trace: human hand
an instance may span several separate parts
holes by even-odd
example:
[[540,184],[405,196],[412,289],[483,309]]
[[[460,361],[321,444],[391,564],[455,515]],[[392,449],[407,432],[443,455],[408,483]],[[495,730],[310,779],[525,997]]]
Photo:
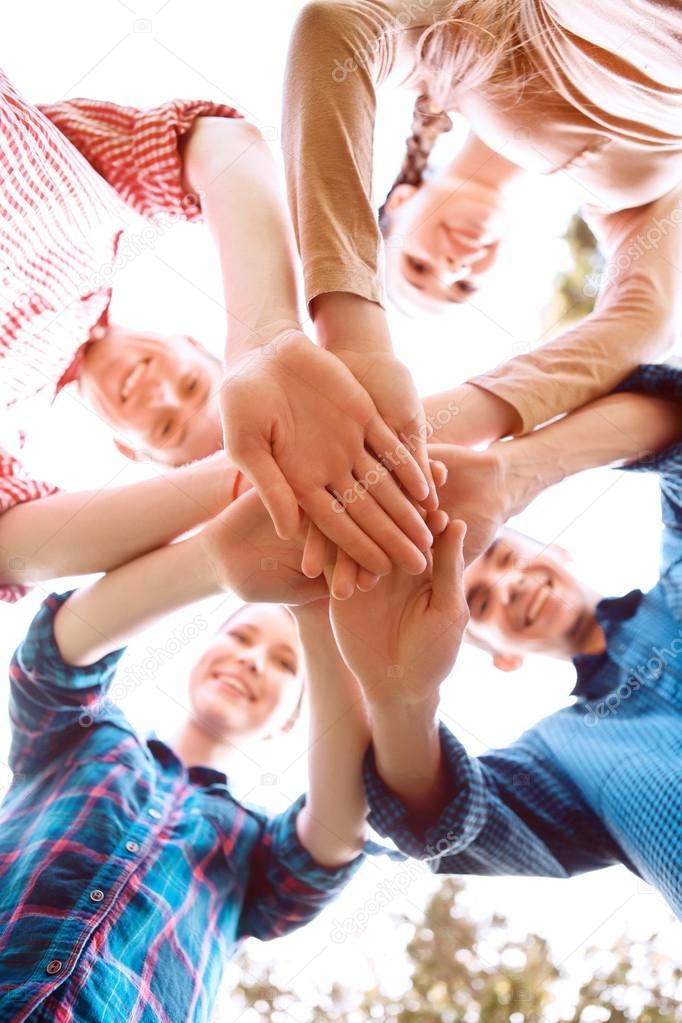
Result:
[[395,569],[390,576],[381,579],[372,593],[357,592],[348,600],[340,601],[333,598],[330,602],[330,617],[338,645],[344,659],[359,681],[370,706],[413,705],[431,701],[453,666],[468,618],[468,610],[463,589],[463,546],[465,527],[461,521],[452,521],[434,543],[431,564],[420,577],[414,577]]
[[[302,571],[310,578],[315,578],[323,572],[326,565],[330,572],[330,593],[337,599],[345,599],[351,596],[356,588],[367,593],[378,583],[380,576],[371,574],[359,566],[343,551],[333,546],[313,523],[309,522],[301,566]],[[428,513],[420,511],[431,533],[435,537],[446,528],[448,522],[447,515],[441,509]],[[442,462],[433,460],[428,464],[436,487],[442,487],[447,477],[447,470]]]
[[281,540],[276,534],[267,510],[254,489],[241,496],[224,511],[205,526],[197,538],[202,552],[212,567],[221,590],[234,590],[244,601],[301,604],[327,597],[329,592],[324,578],[309,580],[300,571],[301,554],[305,533],[305,520],[301,514],[296,534],[289,540]]
[[[301,331],[289,330],[261,349],[242,355],[228,370],[222,389],[221,406],[226,450],[258,491],[281,538],[292,537],[298,529],[299,505],[326,536],[372,574],[388,573],[393,562],[409,572],[422,572],[431,536],[409,498],[391,483],[388,473],[366,493],[365,499],[340,503],[335,494],[343,496],[382,467],[376,457],[396,449],[396,438],[381,417],[368,393],[338,357],[317,347]],[[415,460],[408,450],[392,469],[408,495],[416,499],[426,498],[427,485]]]
[[447,470],[447,477],[443,485],[439,487],[439,498],[442,509],[451,517],[456,517],[466,522],[467,530],[464,545],[464,557],[466,565],[488,548],[493,541],[499,529],[513,513],[512,498],[502,453],[505,445],[495,445],[482,452],[449,444],[429,444],[430,457],[443,463]]

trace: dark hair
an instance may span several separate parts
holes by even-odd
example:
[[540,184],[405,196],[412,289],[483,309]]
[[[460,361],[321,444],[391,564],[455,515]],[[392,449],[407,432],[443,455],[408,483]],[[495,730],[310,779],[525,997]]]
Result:
[[390,214],[387,209],[387,204],[395,188],[402,184],[418,186],[422,183],[424,172],[427,165],[429,156],[439,136],[452,129],[452,120],[445,111],[436,107],[426,93],[419,96],[414,106],[411,134],[406,141],[406,153],[398,175],[391,187],[385,200],[378,213],[380,230],[386,235],[390,222]]

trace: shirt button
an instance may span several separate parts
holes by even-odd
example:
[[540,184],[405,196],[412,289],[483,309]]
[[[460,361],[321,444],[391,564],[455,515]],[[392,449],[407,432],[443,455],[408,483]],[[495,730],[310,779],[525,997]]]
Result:
[[46,966],[46,971],[49,975],[53,975],[59,972],[62,968],[62,962],[58,960],[53,960]]
[[133,841],[128,841],[125,847],[128,852],[133,853],[137,852],[139,849],[139,844]]
[[154,808],[148,809],[148,815],[152,818],[157,820],[160,819],[162,815],[160,811]]
[[90,899],[94,902],[101,902],[104,898],[104,894],[102,890],[98,889],[94,889],[90,894]]

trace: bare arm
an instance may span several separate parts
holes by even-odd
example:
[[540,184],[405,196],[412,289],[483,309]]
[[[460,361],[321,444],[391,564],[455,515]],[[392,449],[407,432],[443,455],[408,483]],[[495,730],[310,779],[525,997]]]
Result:
[[328,867],[335,867],[351,860],[361,852],[365,835],[366,804],[362,776],[362,761],[369,742],[369,723],[362,692],[354,676],[346,666],[338,650],[329,623],[327,599],[293,608],[305,654],[310,721],[308,761],[309,779],[306,804],[296,820],[299,839],[318,863]]
[[3,582],[25,584],[62,576],[108,571],[166,543],[217,514],[219,510],[229,504],[235,470],[220,453],[188,467],[165,470],[155,478],[124,487],[74,493],[61,493],[15,506],[0,517],[0,547],[4,562],[0,569]]

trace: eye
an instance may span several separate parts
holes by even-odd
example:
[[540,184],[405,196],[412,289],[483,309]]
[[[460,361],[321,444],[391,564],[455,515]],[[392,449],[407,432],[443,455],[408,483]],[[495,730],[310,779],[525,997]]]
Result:
[[410,268],[415,274],[419,275],[423,275],[427,273],[428,269],[427,265],[423,263],[418,260],[408,256],[406,257],[407,263]]
[[160,432],[160,439],[166,439],[170,435],[173,424],[171,419],[165,421],[162,428]]
[[281,668],[286,671],[294,675],[297,673],[297,669],[295,665],[285,659],[280,659],[279,662]]
[[507,567],[515,561],[515,554],[512,550],[508,548],[503,554],[500,560],[500,565],[503,567]]
[[247,640],[246,634],[238,630],[230,630],[229,635],[236,639],[239,643],[246,644]]
[[193,377],[186,383],[185,388],[185,395],[191,395],[196,389],[198,381],[196,377]]
[[476,286],[469,282],[465,278],[463,280],[456,282],[455,288],[461,293],[468,295],[475,293],[478,290]]

